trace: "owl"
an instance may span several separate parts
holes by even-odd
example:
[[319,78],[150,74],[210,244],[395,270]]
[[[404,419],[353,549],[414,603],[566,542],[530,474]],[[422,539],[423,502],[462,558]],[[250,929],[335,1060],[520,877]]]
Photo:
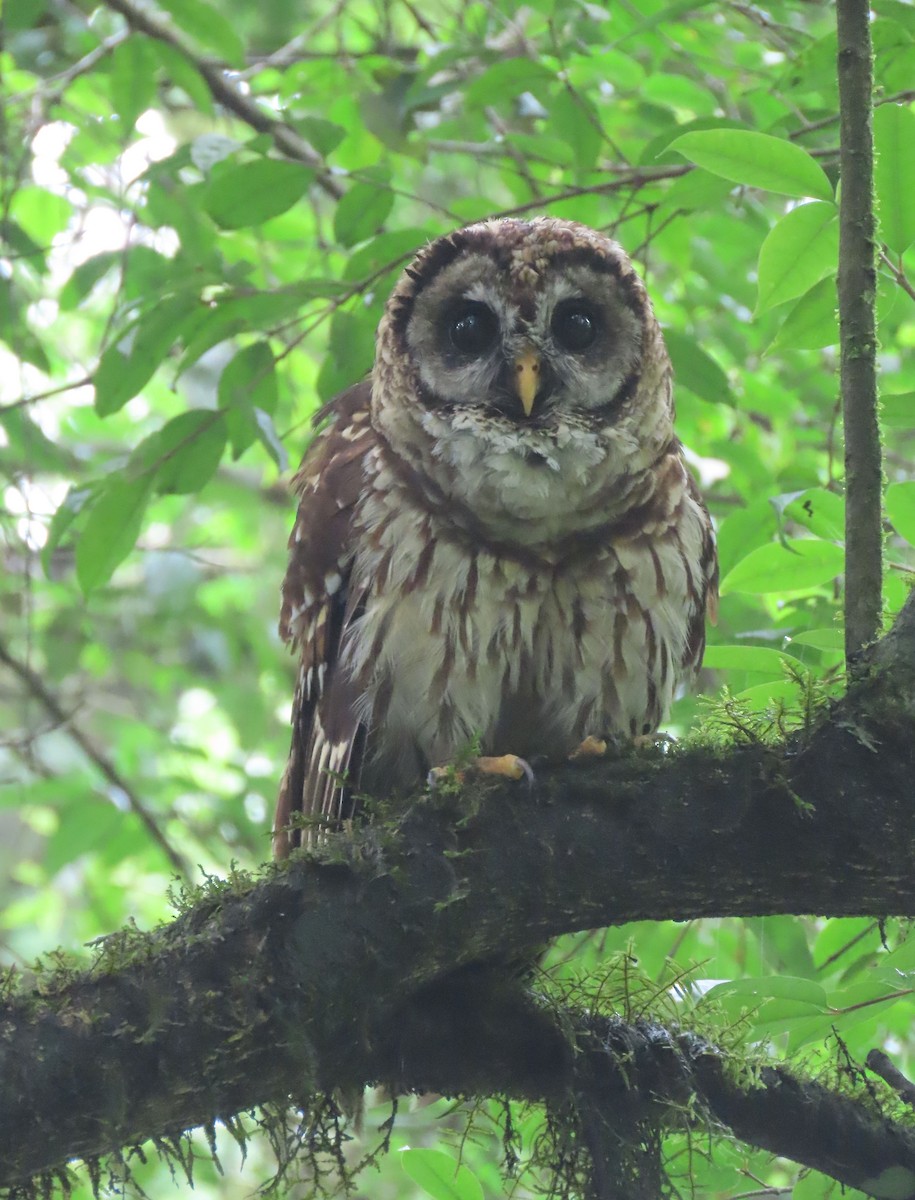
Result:
[[351,817],[356,792],[390,795],[417,787],[429,771],[478,744],[483,754],[564,759],[589,738],[633,739],[656,731],[679,685],[695,676],[704,651],[706,614],[715,615],[718,569],[712,526],[673,430],[672,367],[644,285],[620,245],[573,221],[485,220],[427,244],[404,271],[379,322],[372,375],[329,402],[294,483],[300,499],[282,594],[281,633],[299,656],[291,751],[278,802],[274,847],[281,858],[303,838],[299,814],[334,824]]

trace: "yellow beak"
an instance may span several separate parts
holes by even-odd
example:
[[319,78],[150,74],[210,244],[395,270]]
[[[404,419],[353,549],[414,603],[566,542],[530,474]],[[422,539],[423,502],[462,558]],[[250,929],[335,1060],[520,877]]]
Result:
[[539,356],[532,350],[527,350],[515,360],[515,386],[523,409],[526,416],[530,417],[540,383],[540,373],[541,365]]

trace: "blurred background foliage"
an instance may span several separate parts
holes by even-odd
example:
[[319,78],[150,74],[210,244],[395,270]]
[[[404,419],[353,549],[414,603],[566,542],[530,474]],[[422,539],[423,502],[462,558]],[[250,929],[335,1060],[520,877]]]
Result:
[[[167,917],[170,880],[260,863],[286,749],[293,668],[274,630],[292,506],[284,480],[307,444],[316,407],[370,368],[377,317],[405,259],[426,239],[484,215],[553,213],[613,232],[640,264],[668,339],[677,374],[678,427],[718,525],[724,585],[720,624],[711,634],[703,691],[728,689],[775,729],[797,721],[798,667],[825,689],[841,687],[842,459],[835,306],[838,117],[833,7],[797,0],[756,3],[433,0],[157,0],[4,0],[0,184],[0,957],[21,966],[60,943],[75,948],[133,918],[145,926]],[[607,1007],[701,1024],[728,1042],[794,1053],[829,1078],[879,1044],[911,1071],[915,942],[899,922],[777,918],[641,924],[563,940],[550,958],[557,979],[603,975]],[[887,475],[887,615],[899,608],[915,561],[915,256],[915,111],[915,6],[898,0],[875,0],[882,393]],[[665,1149],[680,1194],[826,1196],[830,1181],[732,1143],[672,1134]],[[482,1105],[462,1149],[467,1172],[441,1182],[441,1159],[391,1154],[357,1183],[363,1195],[504,1195],[501,1110]],[[394,1148],[439,1146],[452,1170],[467,1119],[442,1102],[401,1115]],[[255,1142],[243,1170],[229,1144],[223,1178],[200,1146],[197,1194],[244,1195],[271,1176],[268,1150]],[[549,1176],[522,1169],[542,1117],[515,1113],[521,1140],[517,1196]],[[184,1192],[154,1157],[136,1176],[155,1196]],[[678,736],[702,719],[694,696],[678,701],[669,728]],[[775,142],[722,138],[726,130],[766,135]]]

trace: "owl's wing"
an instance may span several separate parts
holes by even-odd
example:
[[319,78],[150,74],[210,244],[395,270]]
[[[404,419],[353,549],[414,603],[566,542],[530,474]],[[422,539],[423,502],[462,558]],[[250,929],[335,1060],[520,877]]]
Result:
[[689,496],[699,506],[704,518],[703,529],[698,561],[699,575],[699,585],[697,601],[690,617],[683,663],[689,673],[697,674],[702,663],[706,637],[706,620],[713,625],[717,624],[719,596],[719,572],[716,543],[712,523],[705,503],[691,474],[687,472],[687,488]]
[[288,828],[293,814],[340,819],[344,793],[340,785],[341,776],[357,777],[364,733],[355,714],[355,695],[338,662],[342,633],[358,611],[362,597],[354,594],[351,580],[354,514],[364,482],[364,460],[375,439],[369,419],[371,385],[368,379],[347,390],[320,410],[316,422],[330,415],[331,421],[314,439],[292,484],[300,498],[295,524],[289,540],[289,562],[282,589],[280,634],[301,657],[292,710],[293,730],[289,757],[280,790],[274,825],[274,854],[283,859],[302,839],[302,830]]

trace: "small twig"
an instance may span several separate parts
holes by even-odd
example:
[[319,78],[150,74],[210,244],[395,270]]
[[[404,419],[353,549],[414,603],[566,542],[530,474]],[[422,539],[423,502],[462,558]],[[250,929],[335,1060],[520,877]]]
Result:
[[8,412],[19,408],[26,407],[65,392],[82,387],[91,385],[93,381],[92,377],[87,375],[80,379],[52,387],[44,391],[27,396],[23,396],[14,401],[0,406],[0,413]]
[[841,391],[844,417],[846,494],[845,585],[845,652],[850,677],[854,672],[856,655],[878,636],[882,610],[882,460],[877,405],[876,349],[876,252],[873,189],[872,54],[868,0],[837,0],[841,191],[839,213],[840,241],[838,288],[841,352]]
[[96,747],[74,721],[37,673],[11,653],[4,642],[0,639],[0,659],[22,682],[30,694],[38,700],[59,727],[64,728],[72,739],[108,782],[123,794],[130,808],[139,818],[178,874],[186,881],[190,878],[189,868],[183,858],[171,845],[160,828],[155,817],[110,760]]
[[887,253],[886,247],[882,247],[880,251],[880,260],[891,272],[897,285],[915,301],[915,286],[908,278],[900,262],[899,264],[894,263]]
[[896,1067],[885,1053],[878,1049],[870,1049],[865,1062],[865,1066],[874,1073],[878,1075],[895,1090],[902,1100],[911,1107],[915,1108],[915,1085]]
[[268,134],[273,140],[274,144],[286,157],[303,163],[318,170],[316,182],[336,200],[342,195],[341,187],[324,169],[323,159],[311,145],[282,120],[272,116],[255,101],[238,90],[227,77],[226,70],[197,55],[170,29],[156,20],[129,0],[105,0],[108,7],[121,14],[133,30],[169,45],[185,58],[203,78],[215,100],[256,131]]
[[67,87],[79,77],[94,70],[99,63],[130,37],[130,30],[124,30],[104,39],[95,47],[65,70],[44,80],[35,88],[15,94],[4,102],[9,106],[31,99],[38,93],[44,101],[45,105],[60,98]]
[[563,201],[589,195],[603,195],[627,188],[636,189],[644,185],[662,180],[678,178],[691,172],[694,168],[692,164],[678,164],[663,167],[653,168],[620,166],[608,168],[606,173],[611,177],[609,181],[604,183],[570,188],[538,199],[494,212],[493,217],[506,217],[515,216]]
[[[839,114],[833,114],[816,121],[807,123],[800,128],[787,135],[790,140],[794,140],[809,133],[834,125],[840,120]],[[895,93],[890,96],[886,96],[874,101],[875,108],[888,103],[908,103],[915,98],[915,91],[907,90]]]
[[756,1197],[786,1195],[791,1194],[793,1190],[793,1186],[779,1187],[772,1187],[764,1186],[758,1189],[742,1193],[738,1193],[733,1196],[731,1200],[749,1200]]
[[865,928],[816,966],[817,972],[822,972],[850,950],[859,942],[873,932],[877,927],[877,922],[870,922]]

